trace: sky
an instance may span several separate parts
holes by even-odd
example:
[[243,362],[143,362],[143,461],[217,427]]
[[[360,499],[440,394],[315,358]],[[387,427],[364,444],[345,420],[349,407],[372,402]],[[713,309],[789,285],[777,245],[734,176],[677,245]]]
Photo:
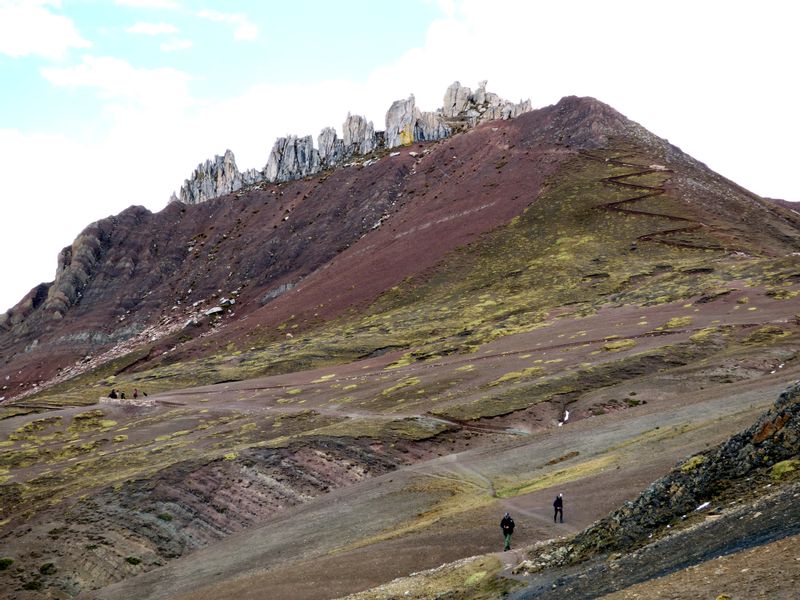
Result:
[[486,78],[489,90],[511,100],[530,98],[534,107],[548,106],[566,95],[594,96],[675,144],[716,171],[760,195],[799,201],[800,185],[795,163],[800,130],[798,107],[799,10],[791,0],[673,0],[664,3],[629,0],[226,0],[0,0],[0,312],[15,305],[32,287],[55,278],[58,254],[89,224],[137,204],[158,212],[198,164],[231,148],[240,169],[264,167],[275,138],[289,134],[316,136],[325,125],[340,128],[348,112],[363,114],[383,130],[385,112],[393,100],[414,95],[423,111],[440,108],[445,88],[455,80],[474,88]]

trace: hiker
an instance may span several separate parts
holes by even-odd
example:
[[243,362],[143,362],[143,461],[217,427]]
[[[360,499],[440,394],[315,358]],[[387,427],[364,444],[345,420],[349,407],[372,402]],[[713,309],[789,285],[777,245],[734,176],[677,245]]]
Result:
[[511,549],[510,542],[511,544],[511,537],[513,533],[515,525],[513,518],[512,519],[510,515],[507,511],[500,523],[500,526],[503,532],[504,538],[504,551],[507,551]]
[[108,397],[112,399],[117,399],[118,397],[116,390],[112,388],[112,389]]
[[136,399],[138,398],[139,393],[138,388],[134,388],[133,394],[133,398]]
[[560,518],[560,522],[563,523],[563,494],[559,493],[555,500],[553,504],[554,508],[554,524],[559,516]]
[[120,391],[119,394],[119,398],[124,400],[126,397],[125,393],[124,391]]

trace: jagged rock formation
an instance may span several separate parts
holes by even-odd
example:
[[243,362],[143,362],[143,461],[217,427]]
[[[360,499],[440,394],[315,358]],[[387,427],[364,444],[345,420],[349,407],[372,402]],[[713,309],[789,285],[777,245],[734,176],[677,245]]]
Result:
[[480,82],[478,89],[473,93],[469,87],[463,86],[457,81],[450,85],[445,93],[442,111],[444,118],[464,121],[470,126],[474,126],[481,122],[490,120],[514,118],[532,109],[529,99],[515,103],[505,100],[496,94],[486,91],[486,80]]
[[295,135],[277,139],[272,149],[264,173],[267,180],[280,182],[304,177],[320,171],[320,155],[313,145],[313,141],[311,135],[300,138]]
[[460,130],[488,120],[513,118],[531,110],[530,100],[513,104],[485,90],[486,81],[482,81],[475,92],[455,81],[445,92],[443,108],[431,113],[418,110],[413,94],[406,99],[395,101],[386,113],[385,132],[375,131],[373,123],[362,116],[348,114],[342,127],[343,137],[339,139],[334,128],[326,127],[320,132],[315,149],[311,136],[300,137],[292,136],[276,139],[263,172],[253,168],[241,174],[237,169],[233,153],[228,149],[222,157],[218,156],[199,165],[177,194],[172,195],[171,202],[179,201],[185,204],[195,204],[236,191],[242,187],[264,181],[281,182],[299,179],[340,164],[354,156],[367,155],[382,147],[391,148],[410,144],[417,141],[433,141],[445,138]]
[[441,139],[450,135],[452,131],[443,121],[441,111],[436,113],[418,111],[413,93],[408,99],[395,101],[391,106],[386,115],[386,146],[390,148],[405,145],[409,145],[416,141],[429,141]]
[[345,145],[343,140],[338,138],[337,134],[334,128],[330,127],[326,127],[320,133],[318,137],[319,158],[321,166],[334,165],[340,162],[345,155]]
[[349,155],[358,154],[364,155],[374,151],[379,144],[379,142],[372,122],[359,115],[352,115],[348,113],[348,115],[343,125],[343,139],[345,150]]
[[172,194],[171,201],[179,201],[185,204],[195,204],[236,191],[244,185],[250,185],[264,179],[260,172],[251,169],[242,173],[237,168],[233,152],[228,149],[223,156],[216,155],[213,160],[210,159],[200,164],[182,186],[178,195]]

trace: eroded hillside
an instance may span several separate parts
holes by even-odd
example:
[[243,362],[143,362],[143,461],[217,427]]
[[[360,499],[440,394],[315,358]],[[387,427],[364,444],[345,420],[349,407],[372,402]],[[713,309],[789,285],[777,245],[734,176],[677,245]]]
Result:
[[[439,142],[423,143],[299,181],[246,187],[232,195],[189,206],[173,204],[159,214],[133,209],[86,229],[63,262],[64,306],[37,290],[9,316],[3,336],[4,375],[14,389],[44,388],[3,404],[0,428],[1,553],[14,560],[0,575],[10,597],[70,597],[95,588],[100,597],[264,597],[326,598],[367,589],[399,576],[497,548],[496,515],[510,509],[520,515],[519,543],[534,543],[587,526],[638,493],[684,457],[749,426],[787,383],[797,378],[800,215],[743,190],[594,99],[566,98],[554,106],[483,125]],[[548,503],[557,488],[576,500],[566,531],[551,528]],[[149,393],[133,403],[107,400],[111,388]]]

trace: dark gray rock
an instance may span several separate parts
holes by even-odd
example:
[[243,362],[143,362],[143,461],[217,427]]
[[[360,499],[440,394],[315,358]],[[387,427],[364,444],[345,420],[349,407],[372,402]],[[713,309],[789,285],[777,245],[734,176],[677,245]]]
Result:
[[576,536],[571,543],[571,549],[561,558],[562,565],[582,560],[595,553],[627,549],[646,539],[654,531],[695,510],[734,482],[741,480],[756,471],[771,467],[777,463],[800,455],[800,382],[795,382],[779,396],[771,410],[763,414],[754,425],[714,448],[693,456],[679,464],[671,473],[650,485],[639,497],[623,506]]

